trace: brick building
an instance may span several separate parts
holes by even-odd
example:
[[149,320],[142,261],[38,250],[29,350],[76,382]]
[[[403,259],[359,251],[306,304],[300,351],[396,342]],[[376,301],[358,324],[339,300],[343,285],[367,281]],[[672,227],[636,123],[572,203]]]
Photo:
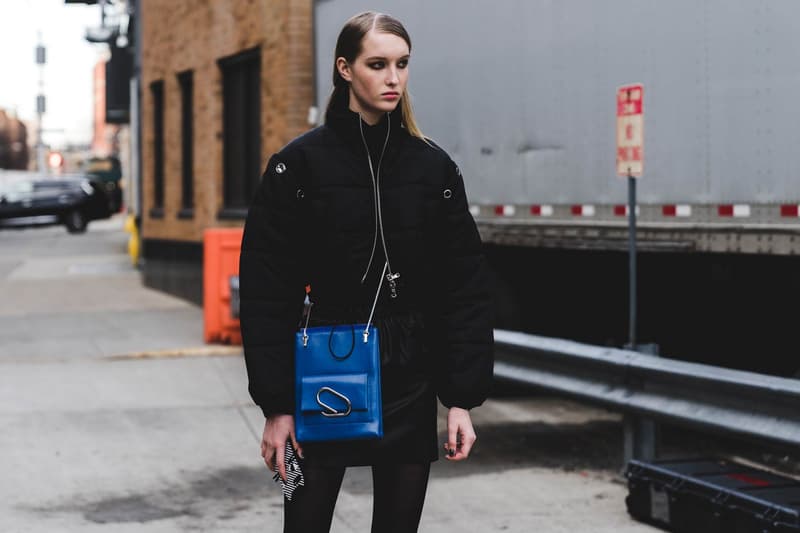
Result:
[[106,123],[106,58],[97,61],[93,70],[93,133],[91,143],[91,150],[93,155],[102,156],[117,155],[121,149],[118,137],[121,127],[118,125]]
[[207,227],[242,227],[248,206],[269,156],[309,127],[306,117],[313,102],[312,0],[143,0],[141,5],[142,43],[142,236],[145,284],[200,303],[202,296],[202,236]]
[[15,113],[11,114],[0,108],[0,169],[14,169],[21,170],[27,168],[29,163],[28,130],[25,124],[17,118]]

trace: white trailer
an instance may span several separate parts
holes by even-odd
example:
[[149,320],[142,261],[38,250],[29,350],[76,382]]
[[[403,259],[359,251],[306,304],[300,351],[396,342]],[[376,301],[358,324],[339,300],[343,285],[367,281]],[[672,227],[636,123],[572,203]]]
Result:
[[800,40],[797,36],[800,3],[795,0],[644,0],[318,0],[315,4],[316,85],[318,107],[323,110],[330,91],[332,54],[338,30],[350,15],[369,9],[392,13],[404,22],[413,40],[410,89],[423,131],[446,149],[460,165],[466,180],[474,214],[486,242],[547,247],[618,249],[626,248],[626,184],[615,173],[615,90],[620,85],[640,81],[645,87],[645,168],[639,184],[639,243],[643,250],[698,251],[786,254],[800,253]]
[[448,151],[463,170],[472,209],[496,274],[498,326],[619,347],[627,338],[627,185],[616,173],[616,89],[624,84],[644,84],[644,172],[638,183],[639,303],[639,339],[659,343],[662,354],[709,363],[787,375],[800,369],[794,316],[785,306],[800,299],[800,127],[800,1],[789,0],[315,0],[314,5],[315,86],[318,109],[323,110],[330,92],[333,52],[338,31],[349,16],[368,9],[392,13],[405,23],[413,42],[409,88],[422,130]]

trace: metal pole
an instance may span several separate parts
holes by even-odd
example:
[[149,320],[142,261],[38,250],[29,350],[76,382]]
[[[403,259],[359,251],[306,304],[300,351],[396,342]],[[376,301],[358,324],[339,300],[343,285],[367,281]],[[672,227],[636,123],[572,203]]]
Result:
[[[637,297],[636,230],[636,178],[629,174],[628,179],[629,244],[629,350],[648,352],[656,349],[656,345],[637,347]],[[631,459],[650,460],[654,459],[656,454],[656,424],[650,419],[635,415],[625,415],[624,420],[624,447],[623,452],[625,464]]]
[[135,89],[132,87],[132,97],[136,103],[136,110],[131,115],[131,120],[135,125],[135,139],[136,147],[132,152],[131,157],[136,160],[136,170],[133,177],[135,184],[132,188],[135,192],[134,216],[137,222],[137,226],[141,229],[143,203],[143,179],[142,138],[142,83],[143,75],[142,70],[143,58],[142,54],[143,32],[143,13],[142,0],[132,0],[135,28],[134,41],[134,71]]
[[99,3],[101,19],[100,27],[105,29],[105,8],[107,1],[105,0],[99,0],[98,4]]
[[36,153],[37,171],[44,173],[47,169],[45,154],[45,146],[43,138],[43,116],[46,110],[46,101],[44,93],[44,68],[46,61],[46,50],[42,42],[42,33],[38,31],[38,42],[36,50],[36,62],[38,66],[38,85],[39,91],[36,98],[37,118]]
[[632,350],[636,350],[637,313],[637,276],[636,253],[636,178],[629,175],[628,180],[628,193],[629,200],[628,204],[629,216],[629,344]]

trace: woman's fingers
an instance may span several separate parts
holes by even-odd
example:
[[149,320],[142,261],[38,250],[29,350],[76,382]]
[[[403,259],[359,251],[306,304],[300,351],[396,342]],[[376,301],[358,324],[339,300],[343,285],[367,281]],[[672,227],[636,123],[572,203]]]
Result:
[[454,460],[466,459],[469,455],[473,445],[476,439],[476,435],[471,431],[466,431],[461,433],[460,434],[460,444],[454,457]]
[[305,459],[301,447],[296,439],[296,437],[294,432],[293,430],[290,434],[291,439],[293,447],[297,456],[301,459]]
[[279,415],[267,416],[261,444],[262,455],[268,468],[272,471],[277,470],[283,480],[287,479],[285,459],[286,444],[290,439],[298,454],[302,453],[294,434],[294,424],[292,415]]
[[448,418],[447,430],[448,428],[448,440],[445,446],[445,450],[447,454],[447,458],[453,458],[458,451],[459,445],[459,433],[461,424],[456,412],[452,408]]
[[467,459],[476,440],[476,435],[471,431],[466,431],[459,427],[457,430],[457,436],[455,440],[455,444],[449,442],[444,445],[445,451],[447,452],[446,459],[455,461]]
[[447,453],[446,459],[456,461],[466,459],[469,455],[476,438],[474,430],[472,426],[469,411],[458,408],[451,408],[448,414],[448,441],[445,445],[445,449]]
[[275,462],[279,473],[282,479],[285,481],[287,480],[285,460],[285,441],[283,446],[278,445],[275,449]]
[[261,454],[263,458],[266,465],[270,471],[274,470],[275,447],[271,447],[265,436],[261,443]]
[[456,408],[451,408],[448,413],[447,423],[448,439],[445,445],[446,458],[450,459],[454,457],[457,452],[458,442],[458,434],[460,423],[459,424],[460,416],[460,410]]
[[261,455],[268,469],[271,471],[273,470],[273,465],[274,449],[270,449],[269,442],[269,438],[268,431],[269,427],[267,422],[265,420],[265,425],[260,444]]

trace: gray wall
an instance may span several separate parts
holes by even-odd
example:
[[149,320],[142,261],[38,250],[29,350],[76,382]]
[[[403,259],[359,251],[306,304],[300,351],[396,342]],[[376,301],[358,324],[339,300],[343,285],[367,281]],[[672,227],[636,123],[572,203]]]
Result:
[[323,110],[329,91],[335,39],[345,19],[361,10],[374,9],[392,13],[404,22],[413,40],[410,88],[421,128],[454,156],[464,172],[471,200],[476,203],[622,203],[627,199],[624,181],[614,175],[615,93],[618,86],[638,81],[645,85],[645,173],[638,190],[641,203],[783,203],[800,201],[800,48],[800,0],[317,0],[315,8],[318,106]]

